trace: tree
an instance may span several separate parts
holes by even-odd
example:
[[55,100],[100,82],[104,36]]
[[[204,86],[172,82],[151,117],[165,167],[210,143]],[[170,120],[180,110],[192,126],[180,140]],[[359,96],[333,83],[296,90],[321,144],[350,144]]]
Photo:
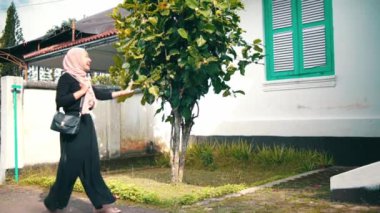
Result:
[[[115,45],[119,53],[115,58],[115,64],[110,69],[111,75],[122,88],[127,87],[129,81],[134,80],[134,88],[140,88],[143,94],[141,104],[147,103],[152,104],[157,100],[161,100],[161,106],[156,113],[162,112],[165,105],[170,104],[171,113],[163,116],[163,120],[170,122],[172,128],[170,141],[172,176],[172,182],[182,182],[185,160],[185,156],[191,129],[199,112],[198,100],[208,92],[211,86],[216,94],[222,93],[224,97],[239,93],[244,94],[242,90],[233,90],[228,84],[232,75],[239,73],[244,75],[246,66],[251,63],[262,59],[261,41],[257,38],[251,45],[242,38],[243,31],[239,26],[240,18],[237,12],[244,7],[241,0],[126,0],[116,8],[112,16],[114,18],[119,40]],[[124,17],[117,11],[121,8],[130,11],[130,16]]]
[[53,35],[61,33],[70,29],[71,29],[71,27],[73,20],[75,23],[76,19],[72,18],[70,18],[67,20],[62,22],[60,26],[58,26],[56,25],[52,27],[52,28],[47,31],[45,35]]
[[[15,6],[13,2],[10,5],[7,10],[7,15],[6,22],[2,37],[0,38],[0,42],[2,45],[2,47],[11,47],[19,44],[24,42],[24,40],[22,30]],[[15,65],[10,63],[4,63],[1,72],[1,76],[10,75],[17,75],[15,76],[21,75],[21,72],[19,72],[19,68]]]

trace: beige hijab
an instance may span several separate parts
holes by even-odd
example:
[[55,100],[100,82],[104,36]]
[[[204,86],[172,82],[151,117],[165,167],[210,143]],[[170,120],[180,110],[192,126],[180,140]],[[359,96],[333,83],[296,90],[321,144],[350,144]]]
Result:
[[80,83],[85,85],[89,87],[84,97],[82,109],[81,113],[83,114],[87,114],[90,112],[90,108],[94,108],[96,104],[96,98],[94,94],[94,92],[91,85],[91,81],[89,77],[87,77],[87,73],[84,68],[85,66],[86,61],[84,59],[87,52],[85,49],[81,48],[74,47],[69,50],[65,56],[63,62],[63,67],[66,73],[70,74],[73,77]]

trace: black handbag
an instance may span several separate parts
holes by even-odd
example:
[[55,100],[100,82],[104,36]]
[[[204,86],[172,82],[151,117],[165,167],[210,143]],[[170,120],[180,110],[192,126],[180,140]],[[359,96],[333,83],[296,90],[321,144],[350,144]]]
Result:
[[60,112],[58,107],[57,106],[57,111],[54,116],[51,124],[50,129],[61,133],[67,134],[74,135],[78,133],[80,124],[81,116],[81,112],[83,101],[83,96],[81,99],[80,108],[80,112],[77,114],[66,114],[62,112]]

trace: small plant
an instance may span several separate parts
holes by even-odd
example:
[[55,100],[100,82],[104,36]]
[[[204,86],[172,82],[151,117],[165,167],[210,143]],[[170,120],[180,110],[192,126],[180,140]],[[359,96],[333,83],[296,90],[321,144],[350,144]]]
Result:
[[306,150],[301,153],[300,154],[300,159],[301,165],[300,167],[301,171],[308,171],[328,166],[333,165],[333,161],[334,163],[332,156],[324,152],[319,152],[315,150]]
[[122,182],[113,180],[109,181],[107,181],[107,185],[108,185],[113,194],[117,195],[120,199],[125,200],[130,200],[136,202],[150,204],[159,204],[160,202],[157,195],[153,193],[144,190],[132,184],[126,184]]
[[333,158],[327,154],[323,152],[314,150],[298,150],[292,147],[278,146],[269,147],[267,146],[261,146],[263,147],[258,147],[256,155],[254,161],[255,162],[263,166],[268,166],[288,164],[298,165],[301,171],[309,171],[320,167],[324,167],[329,166],[333,164]]
[[257,152],[255,157],[255,161],[260,164],[265,165],[278,165],[291,161],[291,159],[295,157],[296,152],[294,148],[290,147],[280,146],[276,145],[272,147],[266,146],[262,146],[257,148]]
[[216,147],[214,143],[203,143],[201,144],[193,144],[188,148],[187,155],[187,160],[188,160],[187,164],[194,167],[213,168],[215,167],[214,160],[214,153],[215,147]]
[[239,141],[237,144],[235,143],[231,145],[231,154],[236,160],[241,161],[247,161],[249,160],[251,155],[252,155],[252,148],[251,144],[248,143],[244,141]]
[[170,153],[166,152],[164,152],[159,155],[155,157],[155,165],[159,167],[170,167]]

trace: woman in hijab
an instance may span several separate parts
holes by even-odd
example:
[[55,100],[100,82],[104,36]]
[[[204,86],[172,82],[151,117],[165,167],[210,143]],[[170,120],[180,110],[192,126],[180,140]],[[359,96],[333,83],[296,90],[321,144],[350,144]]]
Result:
[[[66,207],[69,201],[75,181],[79,176],[86,193],[94,207],[94,212],[99,213],[117,213],[121,210],[111,205],[116,200],[105,183],[100,172],[100,164],[98,147],[96,134],[92,118],[89,113],[96,105],[97,100],[107,100],[126,95],[132,94],[131,85],[125,90],[113,92],[100,90],[91,86],[91,82],[87,75],[90,70],[91,60],[86,50],[82,48],[72,48],[66,54],[63,61],[63,65],[65,73],[61,76],[58,82],[56,94],[56,101],[57,107],[63,107],[65,113],[81,113],[81,121],[79,131],[76,135],[72,135],[60,134],[60,142],[61,154],[56,179],[48,195],[44,201],[46,208],[51,212],[57,212]],[[82,97],[83,99],[82,107],[80,111]]]

